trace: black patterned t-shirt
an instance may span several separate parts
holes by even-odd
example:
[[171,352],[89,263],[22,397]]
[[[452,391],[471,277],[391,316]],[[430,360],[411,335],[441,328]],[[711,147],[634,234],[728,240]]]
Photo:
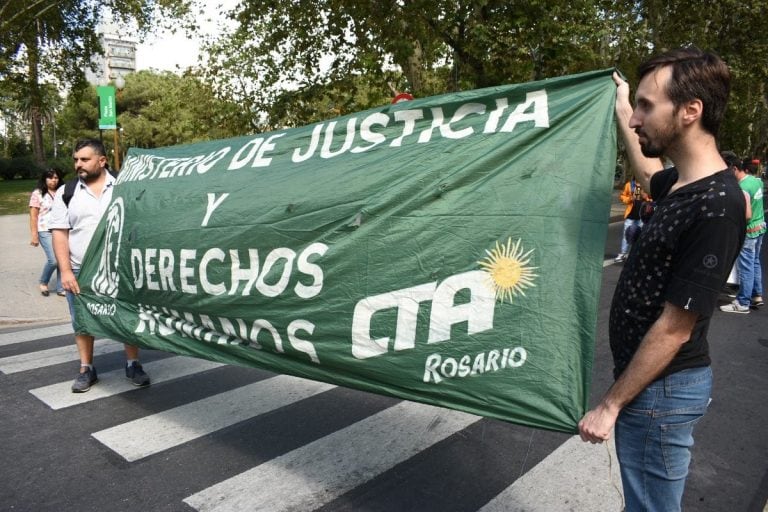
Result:
[[626,261],[612,300],[609,324],[609,338],[615,366],[614,373],[616,379],[629,363],[646,333],[662,313],[666,301],[700,315],[690,337],[659,377],[685,369],[710,365],[706,336],[711,316],[719,295],[743,242],[746,226],[744,197],[732,172],[726,169],[669,193],[678,178],[677,169],[671,168],[656,173],[651,179],[651,195],[656,203],[656,210],[643,228]]

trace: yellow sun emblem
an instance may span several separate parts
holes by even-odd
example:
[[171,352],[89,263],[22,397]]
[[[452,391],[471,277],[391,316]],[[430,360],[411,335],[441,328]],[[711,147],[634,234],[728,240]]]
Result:
[[521,295],[525,296],[524,289],[535,286],[533,279],[539,276],[532,271],[539,267],[528,266],[533,249],[524,253],[520,238],[513,244],[510,236],[506,244],[500,244],[497,240],[495,249],[490,251],[486,250],[488,256],[478,263],[488,275],[488,280],[495,293],[497,299],[502,303],[506,297],[511,304],[513,296]]

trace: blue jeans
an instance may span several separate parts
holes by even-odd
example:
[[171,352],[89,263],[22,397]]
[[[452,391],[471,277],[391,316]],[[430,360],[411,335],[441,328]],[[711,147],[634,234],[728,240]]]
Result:
[[752,297],[762,296],[762,267],[760,257],[761,248],[764,234],[754,238],[746,238],[737,260],[737,271],[739,279],[739,291],[737,295],[738,302],[743,306],[750,306]]
[[693,428],[707,410],[712,384],[712,374],[710,366],[684,370],[654,381],[623,409],[618,418],[615,429],[616,450],[619,460],[627,512],[642,511],[681,511],[681,504],[693,443]]
[[62,292],[61,278],[52,245],[52,235],[50,231],[39,231],[38,233],[39,243],[45,253],[47,260],[42,272],[39,283],[47,286],[52,276],[55,270],[57,277],[56,282],[56,292]]
[[627,240],[627,231],[629,227],[635,225],[642,229],[643,223],[641,219],[630,219],[628,218],[624,220],[624,225],[622,233],[621,246],[620,254],[627,254],[629,250],[630,246]]

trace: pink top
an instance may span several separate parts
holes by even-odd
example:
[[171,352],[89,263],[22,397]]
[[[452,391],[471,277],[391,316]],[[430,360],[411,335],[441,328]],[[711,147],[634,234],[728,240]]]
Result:
[[38,223],[38,232],[43,231],[48,231],[48,222],[56,193],[53,194],[47,193],[43,196],[38,188],[32,192],[30,199],[29,208],[39,208]]

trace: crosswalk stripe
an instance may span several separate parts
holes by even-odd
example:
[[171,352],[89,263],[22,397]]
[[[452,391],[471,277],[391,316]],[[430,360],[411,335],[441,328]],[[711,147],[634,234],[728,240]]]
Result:
[[[71,345],[11,356],[0,359],[0,372],[6,374],[10,374],[54,365],[78,360],[78,354],[77,349],[73,341]],[[123,350],[124,344],[110,339],[96,339],[94,343],[94,356],[96,356]]]
[[[99,382],[86,393],[71,393],[71,381],[62,382],[30,390],[32,394],[42,401],[52,409],[56,410],[108,397],[125,392],[139,389],[126,379],[124,368],[104,373],[99,375]],[[154,384],[160,383],[222,366],[224,364],[183,356],[175,356],[142,365]]]
[[403,402],[206,489],[185,499],[184,502],[201,512],[213,511],[222,512],[247,510],[276,512],[294,510],[313,510],[455,433],[478,421],[480,417],[460,412],[412,402]]
[[19,343],[69,334],[73,333],[71,324],[63,324],[33,329],[4,333],[0,334],[0,346],[2,346]]
[[[574,436],[562,445],[483,507],[477,512],[515,512],[561,510],[623,510],[623,495],[621,489],[621,479],[613,440],[601,445],[594,445],[582,442],[579,436]],[[558,492],[545,492],[545,488]]]
[[94,433],[95,438],[130,462],[138,460],[182,444],[237,423],[332,389],[334,385],[283,375],[277,376],[149,416]]
[[[245,510],[285,511],[316,509],[482,418],[464,413],[405,401],[379,413],[187,497],[184,502],[200,511],[223,512]],[[286,405],[333,389],[332,385],[280,375],[91,434],[131,463]],[[622,504],[621,485],[615,453],[611,442],[607,449],[582,443],[578,437],[573,437],[485,505],[478,512],[515,512],[572,508],[583,510],[621,509]],[[34,389],[29,392],[55,410],[138,389],[126,381],[123,368],[100,374],[100,382],[85,394],[72,394],[70,381]],[[224,366],[218,363],[180,356],[174,356],[143,365],[155,384]],[[76,351],[68,346],[0,359],[0,372],[14,373],[76,359]],[[0,345],[35,340],[72,333],[68,325],[0,335]],[[122,350],[122,342],[97,339],[96,354]],[[542,492],[541,489],[557,489],[557,492]]]

